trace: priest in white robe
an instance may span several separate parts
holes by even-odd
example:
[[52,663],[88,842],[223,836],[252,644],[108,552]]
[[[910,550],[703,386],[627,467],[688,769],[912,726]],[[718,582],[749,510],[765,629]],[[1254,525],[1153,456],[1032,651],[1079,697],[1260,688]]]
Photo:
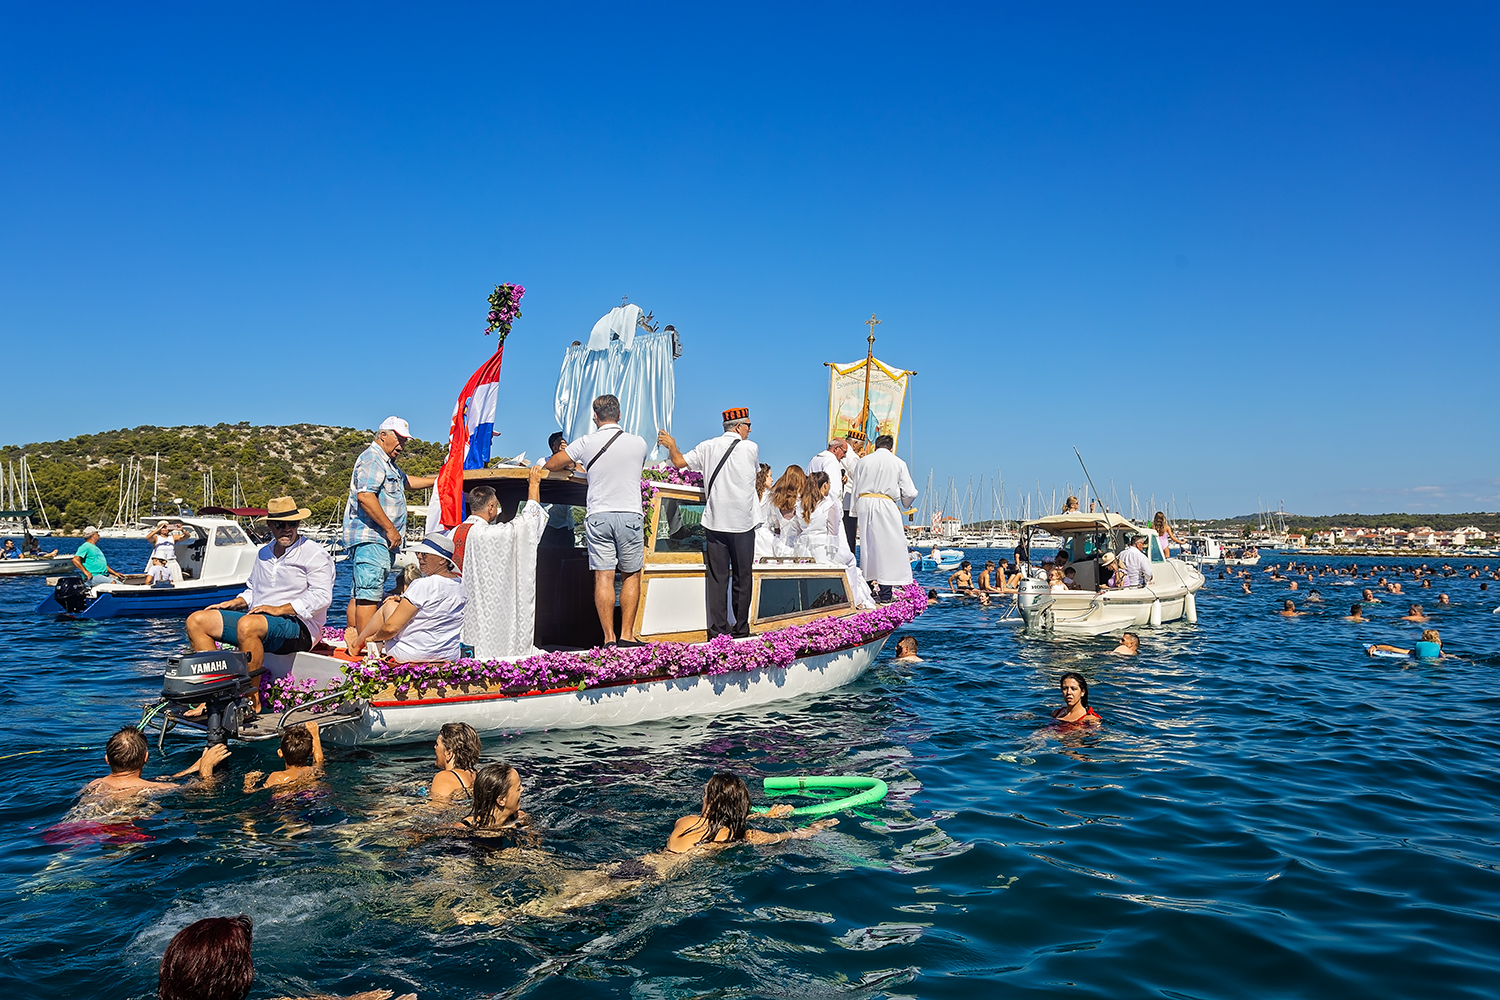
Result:
[[877,600],[891,600],[893,587],[910,585],[913,579],[901,511],[910,507],[918,495],[907,465],[892,452],[894,441],[890,435],[881,435],[876,440],[876,449],[861,459],[855,470],[855,512],[858,521],[860,568],[867,582],[880,585]]

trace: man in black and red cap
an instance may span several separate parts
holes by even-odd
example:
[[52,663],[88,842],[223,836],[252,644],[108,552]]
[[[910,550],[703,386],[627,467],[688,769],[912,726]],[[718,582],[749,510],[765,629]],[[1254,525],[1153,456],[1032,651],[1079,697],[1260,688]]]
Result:
[[658,433],[658,443],[668,448],[670,460],[678,468],[690,468],[704,475],[705,508],[702,521],[706,537],[705,566],[705,602],[708,639],[731,631],[727,609],[731,578],[733,582],[733,636],[749,637],[757,498],[755,484],[759,463],[757,444],[748,441],[751,425],[748,408],[735,408],[722,412],[724,434],[702,442],[684,456],[669,433]]

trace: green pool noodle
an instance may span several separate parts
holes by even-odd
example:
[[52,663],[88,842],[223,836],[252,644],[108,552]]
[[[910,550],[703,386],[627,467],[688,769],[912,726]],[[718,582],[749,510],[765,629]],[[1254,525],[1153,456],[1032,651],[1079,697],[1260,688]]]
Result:
[[[888,786],[882,779],[862,776],[815,776],[769,777],[763,780],[765,794],[782,793],[815,792],[823,790],[854,790],[851,795],[794,808],[793,816],[818,816],[872,804],[881,801],[887,794]],[[751,812],[765,814],[770,807],[754,807]]]

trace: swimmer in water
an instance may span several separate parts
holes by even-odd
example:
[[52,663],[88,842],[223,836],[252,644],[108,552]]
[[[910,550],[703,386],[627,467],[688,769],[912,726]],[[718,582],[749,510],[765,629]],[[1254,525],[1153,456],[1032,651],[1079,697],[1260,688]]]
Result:
[[1323,598],[1318,590],[1315,589],[1310,591],[1306,599],[1307,602],[1312,603],[1319,603],[1323,602]]
[[1363,603],[1382,603],[1379,599],[1375,598],[1371,589],[1363,589],[1361,599]]
[[989,602],[988,594],[976,587],[972,574],[972,566],[970,561],[964,560],[960,564],[957,570],[948,577],[948,585],[957,593],[964,596],[977,597],[982,606],[987,606]]
[[1370,656],[1376,656],[1379,652],[1392,653],[1415,659],[1440,659],[1450,656],[1442,652],[1440,635],[1437,630],[1429,629],[1422,632],[1421,638],[1414,649],[1408,649],[1385,644],[1378,644],[1368,647],[1367,651]]
[[[259,788],[268,789],[303,783],[313,780],[320,775],[324,757],[316,721],[310,721],[300,726],[295,726],[282,731],[280,747],[277,752],[284,764],[284,769],[267,775]],[[256,783],[262,776],[263,772],[253,771],[245,774],[243,789],[247,793],[257,790]]]
[[142,772],[149,758],[149,743],[136,726],[126,726],[114,733],[106,743],[105,760],[110,769],[109,775],[90,781],[82,790],[83,796],[123,796],[144,793],[162,793],[184,787],[171,781],[195,772],[204,783],[212,783],[214,768],[231,754],[224,744],[214,744],[206,747],[195,764],[164,779],[143,779]]
[[1244,580],[1242,583],[1242,593],[1248,595],[1252,593],[1250,581]]
[[1351,606],[1350,615],[1345,618],[1346,621],[1364,623],[1370,620],[1362,615],[1362,604],[1356,603]]
[[1052,718],[1057,721],[1067,723],[1097,724],[1103,720],[1097,712],[1089,706],[1088,683],[1081,674],[1069,671],[1063,674],[1059,682],[1059,688],[1064,702],[1064,706],[1053,711]]
[[530,816],[519,808],[523,789],[518,771],[504,762],[486,766],[477,772],[473,785],[473,807],[471,815],[459,821],[458,825],[478,836],[502,836],[530,823]]
[[898,639],[896,649],[897,655],[893,663],[917,663],[924,662],[917,654],[917,640],[911,636],[904,636]]
[[1122,635],[1118,644],[1111,652],[1115,655],[1134,656],[1138,654],[1140,642],[1138,635],[1132,632],[1127,632]]
[[1411,604],[1407,614],[1401,617],[1401,620],[1416,622],[1425,622],[1429,620],[1425,615],[1420,605],[1416,604]]
[[465,723],[448,723],[443,725],[435,743],[435,754],[439,772],[432,780],[429,791],[429,801],[433,803],[445,803],[453,800],[470,798],[481,753],[481,741],[473,727]]
[[[773,834],[747,827],[746,823],[750,814],[750,794],[743,780],[734,774],[720,773],[713,776],[705,787],[701,812],[696,815],[684,816],[676,822],[664,848],[666,853],[679,855],[741,841],[757,845],[769,845],[792,839],[804,839],[838,823],[835,818],[825,818],[799,829]],[[772,818],[791,816],[793,807],[783,804],[772,807],[765,815]]]
[[1445,592],[1439,595],[1437,602],[1439,606],[1449,606],[1451,602],[1450,603],[1449,597]]
[[1289,599],[1284,601],[1282,610],[1276,613],[1277,615],[1288,618],[1300,616],[1306,612],[1300,612],[1296,610],[1294,602]]

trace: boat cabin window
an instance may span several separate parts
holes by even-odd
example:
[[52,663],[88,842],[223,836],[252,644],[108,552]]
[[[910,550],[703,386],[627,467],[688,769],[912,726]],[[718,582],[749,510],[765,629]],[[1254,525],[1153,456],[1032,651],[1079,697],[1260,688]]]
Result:
[[1068,536],[1065,546],[1070,562],[1080,562],[1093,557],[1104,551],[1109,551],[1109,534],[1105,532],[1088,534],[1077,534]]
[[660,553],[703,553],[706,549],[706,532],[701,523],[705,505],[705,501],[658,495],[660,507],[655,537],[653,538],[652,551]]
[[224,525],[216,528],[214,541],[216,545],[240,545],[248,543],[248,539],[240,528],[235,525]]
[[798,578],[763,576],[759,582],[759,598],[755,614],[756,621],[764,621],[771,618],[802,614],[821,609],[846,605],[849,601],[845,588],[845,578],[841,575],[815,578]]

